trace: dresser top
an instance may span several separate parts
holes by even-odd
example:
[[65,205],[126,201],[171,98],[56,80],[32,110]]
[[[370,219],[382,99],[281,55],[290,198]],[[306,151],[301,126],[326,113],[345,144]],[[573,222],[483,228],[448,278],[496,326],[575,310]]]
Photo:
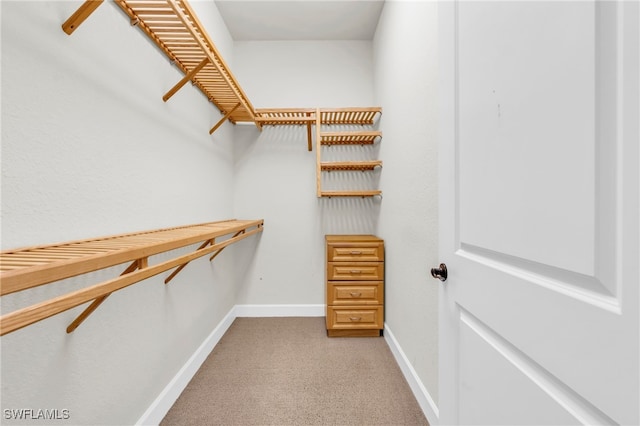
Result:
[[349,242],[360,241],[364,242],[369,241],[374,241],[376,242],[383,241],[382,239],[374,235],[362,235],[359,234],[355,235],[325,235],[326,242],[341,242],[345,241]]

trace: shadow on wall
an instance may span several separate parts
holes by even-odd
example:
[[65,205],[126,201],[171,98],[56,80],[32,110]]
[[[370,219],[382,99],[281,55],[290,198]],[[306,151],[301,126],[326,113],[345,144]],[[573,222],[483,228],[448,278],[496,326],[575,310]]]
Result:
[[264,126],[262,132],[253,125],[242,124],[234,126],[234,142],[233,146],[234,152],[234,166],[239,167],[245,164],[252,164],[252,160],[255,160],[255,156],[274,158],[279,165],[283,154],[288,155],[300,155],[306,158],[307,156],[311,159],[315,158],[315,153],[307,152],[307,133],[306,126]]
[[368,197],[364,198],[358,197],[334,197],[332,198],[318,198],[318,203],[320,211],[321,229],[323,234],[376,234],[381,204],[381,197]]

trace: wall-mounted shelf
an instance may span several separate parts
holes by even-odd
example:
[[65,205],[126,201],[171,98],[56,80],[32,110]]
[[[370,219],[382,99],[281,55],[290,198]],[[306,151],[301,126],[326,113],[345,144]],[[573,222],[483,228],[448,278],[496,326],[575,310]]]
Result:
[[[162,98],[166,101],[188,81],[192,81],[219,110],[224,116],[222,121],[228,119],[232,122],[255,122],[254,108],[188,3],[182,0],[151,1],[135,0],[114,0],[130,18],[132,23],[141,28],[158,47],[185,73],[185,77]],[[214,126],[211,133],[217,128]]]
[[321,145],[325,145],[329,146],[334,145],[370,145],[374,143],[382,137],[382,132],[378,131],[353,131],[331,132],[326,132],[320,131],[319,135]]
[[[313,146],[311,126],[319,123],[323,125],[373,125],[378,114],[381,114],[382,110],[380,107],[351,107],[347,108],[282,108],[256,109],[256,121],[263,125],[307,125],[307,134],[308,150],[311,151]],[[360,135],[359,138],[364,143],[372,143],[375,138]],[[340,143],[338,138],[330,138],[326,140],[335,139],[334,145]],[[381,137],[381,133],[377,132],[376,136]],[[320,116],[318,121],[317,113]],[[366,139],[371,139],[370,142]]]
[[368,125],[374,124],[377,115],[382,113],[381,107],[348,107],[346,108],[269,108],[256,109],[256,119],[264,124],[278,125],[291,124],[303,125],[310,121],[315,124],[317,111],[320,110],[320,120],[321,124]]
[[[125,263],[131,263],[120,276],[111,280],[85,288],[3,315],[0,319],[0,335],[6,334],[41,320],[88,302],[93,302],[66,330],[70,333],[111,294],[116,291],[163,272],[176,268],[174,272],[165,279],[166,284],[190,261],[212,253],[211,260],[227,246],[262,231],[264,222],[260,220],[230,220],[126,234],[10,250],[0,252],[0,295],[7,295],[64,279]],[[195,244],[201,244],[195,251],[151,266],[147,260],[150,256]]]
[[[190,80],[219,109],[223,117],[209,132],[213,133],[227,119],[234,123],[241,122],[251,122],[261,126],[256,120],[254,108],[187,1],[183,0],[113,0],[129,17],[132,24],[137,26],[165,53],[172,63],[186,75],[162,97],[165,102]],[[102,2],[93,0],[87,0],[79,8],[61,27],[67,34],[71,34]]]
[[356,161],[334,162],[321,162],[320,165],[322,171],[371,171],[378,167],[382,167],[382,160],[374,160],[372,161]]
[[379,196],[382,194],[381,190],[364,190],[342,191],[334,191],[320,190],[318,197],[325,197],[329,198],[336,197],[364,197],[362,198],[369,197]]

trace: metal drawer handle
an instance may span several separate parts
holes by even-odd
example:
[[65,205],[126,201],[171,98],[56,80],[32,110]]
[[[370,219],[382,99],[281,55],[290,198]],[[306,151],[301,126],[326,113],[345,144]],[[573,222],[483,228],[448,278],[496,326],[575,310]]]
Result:
[[360,297],[361,295],[361,293],[359,292],[352,292],[350,293],[352,297]]
[[356,321],[360,321],[361,319],[361,317],[350,317],[349,319],[354,322]]
[[358,274],[362,273],[362,270],[350,270],[350,273],[353,274]]

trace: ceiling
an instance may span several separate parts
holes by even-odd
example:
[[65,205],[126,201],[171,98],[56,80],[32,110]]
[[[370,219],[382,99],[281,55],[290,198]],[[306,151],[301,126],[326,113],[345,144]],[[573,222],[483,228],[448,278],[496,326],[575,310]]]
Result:
[[217,7],[233,39],[237,41],[257,40],[261,41],[272,40],[372,40],[385,0],[293,0],[283,1],[261,0],[216,0]]

